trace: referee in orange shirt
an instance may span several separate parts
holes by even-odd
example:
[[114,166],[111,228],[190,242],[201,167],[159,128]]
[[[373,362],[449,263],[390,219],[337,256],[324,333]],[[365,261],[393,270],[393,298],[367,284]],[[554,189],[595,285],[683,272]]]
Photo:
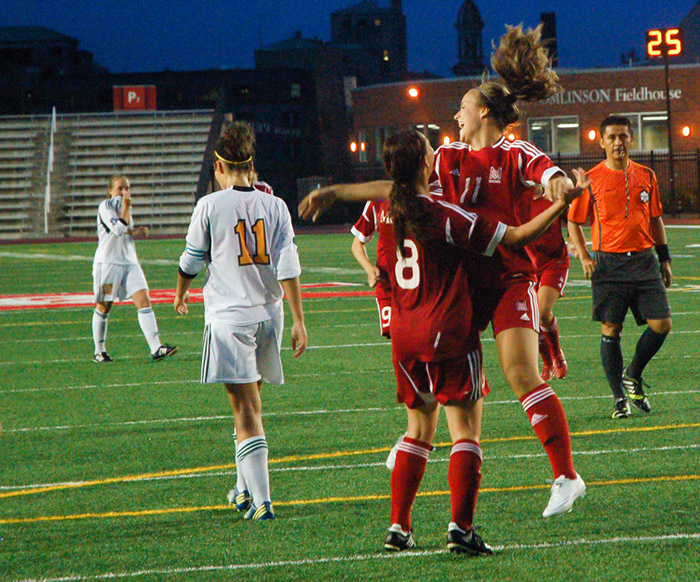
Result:
[[[601,145],[607,158],[587,173],[593,182],[587,192],[572,203],[568,216],[569,237],[575,246],[586,277],[592,281],[593,319],[602,323],[601,355],[603,367],[615,401],[612,418],[626,418],[631,415],[627,395],[640,411],[647,413],[652,409],[643,389],[642,373],[646,366],[661,347],[671,329],[671,313],[666,289],[672,282],[671,262],[663,220],[656,176],[652,170],[629,159],[629,150],[633,143],[633,131],[628,117],[610,115],[600,124]],[[648,324],[639,340],[631,364],[624,370],[620,340],[624,319],[630,308],[638,325]],[[582,227],[590,215],[593,257],[588,253]],[[654,246],[658,256],[658,263],[650,248]]]

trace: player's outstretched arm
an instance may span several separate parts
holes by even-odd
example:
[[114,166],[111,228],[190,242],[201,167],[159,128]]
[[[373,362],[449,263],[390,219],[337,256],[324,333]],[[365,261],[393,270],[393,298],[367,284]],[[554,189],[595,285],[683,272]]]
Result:
[[304,320],[301,297],[301,291],[298,277],[290,279],[282,280],[280,282],[284,290],[292,314],[293,322],[291,333],[292,333],[292,348],[294,352],[294,358],[299,357],[306,349],[308,342],[308,335],[304,324]]
[[592,182],[586,177],[583,169],[579,168],[573,171],[577,180],[577,184],[574,188],[573,182],[567,178],[567,183],[561,181],[562,187],[555,190],[556,197],[552,205],[526,223],[517,227],[508,227],[502,243],[511,246],[522,246],[530,243],[548,229],[555,220],[567,210],[570,203],[584,192],[584,191]]
[[349,184],[337,184],[313,190],[299,203],[298,212],[300,218],[315,221],[338,200],[349,202],[360,202],[387,199],[391,190],[392,182],[387,180]]

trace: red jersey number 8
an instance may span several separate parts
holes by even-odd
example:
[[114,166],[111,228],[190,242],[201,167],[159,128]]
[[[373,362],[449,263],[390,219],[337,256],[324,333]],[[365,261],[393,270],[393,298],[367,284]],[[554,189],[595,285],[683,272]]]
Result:
[[416,289],[420,283],[420,273],[418,261],[418,250],[416,244],[411,240],[406,239],[403,246],[406,252],[406,257],[403,257],[397,248],[397,262],[395,266],[395,273],[397,284],[403,289],[409,290]]

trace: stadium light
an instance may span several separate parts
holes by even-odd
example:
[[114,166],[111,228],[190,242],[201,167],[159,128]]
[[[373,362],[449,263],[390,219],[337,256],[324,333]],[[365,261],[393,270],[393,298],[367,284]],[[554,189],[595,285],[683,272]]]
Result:
[[449,145],[451,142],[451,138],[448,136],[444,136],[443,139],[443,144],[445,145]]
[[351,152],[355,153],[356,152],[358,148],[357,143],[353,141],[353,142],[350,143],[350,148]]
[[595,141],[597,136],[596,131],[597,130],[591,129],[588,133],[588,139],[591,141]]
[[408,89],[408,93],[409,97],[413,98],[417,98],[419,96],[419,92],[417,88],[415,87],[411,87]]
[[685,137],[689,137],[691,133],[691,129],[690,126],[686,125],[682,127],[681,134]]
[[360,145],[360,151],[364,152],[366,150],[366,146],[365,142],[361,142]]
[[507,139],[510,141],[514,141],[516,139],[516,135],[512,132],[508,134]]

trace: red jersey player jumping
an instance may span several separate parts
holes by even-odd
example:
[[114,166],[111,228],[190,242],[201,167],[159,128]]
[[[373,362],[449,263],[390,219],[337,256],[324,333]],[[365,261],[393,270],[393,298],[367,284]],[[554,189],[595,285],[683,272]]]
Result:
[[387,139],[384,150],[384,164],[393,181],[384,219],[377,223],[382,252],[378,258],[378,266],[390,279],[392,310],[391,323],[392,355],[397,381],[397,398],[406,405],[408,420],[407,433],[399,445],[392,477],[391,526],[385,541],[386,550],[399,551],[414,547],[410,515],[413,502],[425,470],[438,418],[438,402],[444,406],[453,444],[448,472],[452,511],[447,537],[449,551],[476,555],[494,552],[472,529],[481,475],[482,452],[479,441],[484,397],[490,390],[483,373],[479,330],[474,324],[470,287],[474,253],[492,256],[499,245],[523,245],[542,233],[567,206],[567,202],[583,190],[572,190],[531,221],[519,227],[510,227],[501,222],[486,219],[429,195],[428,180],[433,166],[434,152],[426,138],[418,131],[404,131]]
[[[574,187],[570,179],[537,147],[525,141],[510,142],[502,136],[507,127],[520,119],[516,101],[530,102],[548,98],[560,90],[557,74],[551,68],[547,50],[540,44],[541,28],[525,31],[520,26],[508,28],[491,60],[493,68],[501,78],[501,82],[488,80],[465,93],[455,117],[460,129],[460,141],[440,148],[436,151],[433,174],[430,180],[431,192],[438,197],[494,220],[519,225],[529,206],[528,190],[538,184],[543,185],[548,200],[558,199]],[[479,327],[491,320],[502,370],[528,417],[532,427],[548,455],[554,478],[549,501],[542,515],[548,517],[571,511],[576,499],[585,495],[585,484],[573,467],[570,436],[565,413],[557,395],[541,377],[538,364],[539,317],[534,268],[524,248],[500,251],[499,260],[485,258],[480,260],[472,292],[475,309],[475,321]],[[392,183],[378,181],[370,183],[332,186],[314,191],[301,201],[299,213],[301,217],[317,217],[338,198],[355,201],[387,198]]]

